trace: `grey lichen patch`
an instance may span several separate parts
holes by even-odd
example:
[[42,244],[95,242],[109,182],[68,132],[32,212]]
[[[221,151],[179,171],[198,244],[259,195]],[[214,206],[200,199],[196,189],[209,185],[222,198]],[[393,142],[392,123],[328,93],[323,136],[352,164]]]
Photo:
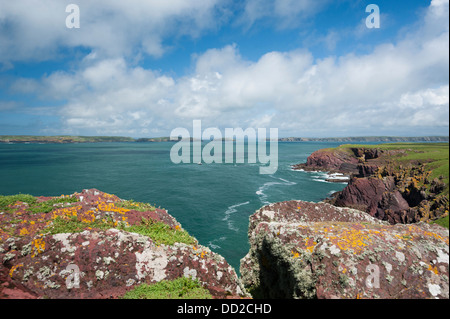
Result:
[[22,247],[21,254],[23,256],[29,255],[30,254],[32,249],[31,244],[32,243],[29,243],[27,244]]
[[[392,226],[385,222],[381,222],[362,212],[346,210],[327,205],[295,201],[272,204],[260,210],[250,218],[249,235],[250,251],[241,262],[241,272],[244,284],[248,286],[258,286],[264,298],[306,298],[310,296],[322,298],[405,298],[442,297],[448,296],[448,233],[425,224]],[[377,292],[366,287],[366,277],[378,275],[381,287]],[[376,275],[372,270],[374,266],[377,270]],[[270,212],[266,216],[263,211]]]
[[5,263],[13,259],[16,255],[16,254],[12,252],[9,252],[5,254],[3,259],[3,263]]

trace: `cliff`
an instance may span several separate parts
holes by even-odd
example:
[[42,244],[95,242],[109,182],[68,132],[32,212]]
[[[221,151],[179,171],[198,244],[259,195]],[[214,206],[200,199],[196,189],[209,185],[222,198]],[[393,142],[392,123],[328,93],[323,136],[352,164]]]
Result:
[[176,220],[164,210],[146,204],[123,200],[115,196],[92,189],[68,196],[54,197],[35,197],[28,195],[0,196],[0,298],[120,298],[137,287],[183,278],[189,278],[213,298],[239,298],[248,296],[234,270],[223,257],[198,244],[197,240],[188,234]]
[[390,225],[358,210],[333,206],[327,203],[312,203],[300,201],[290,201],[265,206],[251,216],[249,229],[250,251],[241,261],[242,280],[254,297],[265,298],[298,299],[335,298],[350,299],[375,298],[390,299],[449,298],[449,231],[441,226],[422,223],[411,225],[398,224]]
[[307,163],[295,165],[293,169],[314,170],[319,170],[342,173],[351,175],[348,186],[342,191],[335,194],[329,202],[337,206],[354,208],[364,211],[377,218],[392,223],[413,223],[421,221],[434,221],[448,216],[449,206],[448,189],[448,143],[433,144],[388,144],[372,146],[364,146],[346,145],[333,149],[325,149],[315,152],[308,157]]

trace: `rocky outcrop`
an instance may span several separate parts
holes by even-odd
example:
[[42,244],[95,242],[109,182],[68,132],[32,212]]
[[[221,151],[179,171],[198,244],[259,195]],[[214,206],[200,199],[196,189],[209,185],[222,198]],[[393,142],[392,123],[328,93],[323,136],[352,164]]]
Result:
[[[142,204],[122,200],[115,196],[93,189],[58,199],[41,197],[36,203],[14,202],[0,216],[0,298],[119,298],[135,286],[145,283],[150,284],[165,280],[172,280],[183,276],[198,280],[216,298],[244,297],[248,296],[234,270],[223,257],[198,244],[167,211]],[[44,205],[50,201],[57,202],[51,209]]]
[[255,297],[268,298],[343,298],[348,299],[369,298],[396,299],[449,298],[449,231],[441,226],[422,223],[411,225],[398,224],[391,225],[357,210],[332,206],[327,203],[312,203],[300,201],[290,201],[265,206],[250,217],[249,235],[250,251],[241,261],[242,280]]
[[306,163],[294,165],[293,168],[294,170],[298,170],[302,169],[306,171],[325,171],[333,173],[336,172],[350,174],[358,173],[358,159],[353,156],[353,155],[346,152],[339,152],[332,149],[324,149],[315,152],[311,154],[308,158]]
[[319,150],[309,156],[306,163],[297,165],[292,168],[308,171],[315,170],[350,174],[347,187],[340,192],[333,194],[332,198],[328,200],[333,205],[358,209],[366,212],[375,217],[393,223],[413,223],[421,221],[434,220],[447,215],[449,210],[448,195],[440,194],[446,187],[441,179],[430,179],[431,172],[426,170],[423,162],[411,161],[400,164],[393,160],[408,154],[406,149],[392,149],[386,150],[378,148],[352,147],[339,147],[341,148]]

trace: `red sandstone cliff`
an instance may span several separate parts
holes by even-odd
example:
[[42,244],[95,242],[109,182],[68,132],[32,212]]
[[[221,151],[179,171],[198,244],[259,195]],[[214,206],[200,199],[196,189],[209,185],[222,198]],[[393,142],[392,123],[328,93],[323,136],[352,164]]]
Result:
[[351,147],[347,148],[327,149],[316,151],[307,159],[307,163],[295,165],[293,169],[318,170],[351,174],[351,178],[346,188],[342,191],[335,194],[329,202],[337,206],[355,208],[366,212],[379,219],[388,221],[392,224],[399,223],[414,223],[420,221],[434,220],[448,214],[449,204],[448,196],[440,194],[445,185],[442,180],[430,178],[430,173],[425,170],[422,162],[410,162],[404,165],[396,165],[392,159],[406,154],[406,150],[385,150],[377,148]]

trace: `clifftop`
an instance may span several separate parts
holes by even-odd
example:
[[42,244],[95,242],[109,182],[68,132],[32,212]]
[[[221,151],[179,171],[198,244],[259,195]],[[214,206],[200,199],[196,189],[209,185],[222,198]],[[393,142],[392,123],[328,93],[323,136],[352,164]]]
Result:
[[411,223],[422,221],[443,219],[448,228],[449,194],[449,168],[448,143],[442,143],[432,144],[400,143],[370,146],[366,145],[345,145],[332,149],[325,149],[312,153],[305,164],[294,165],[294,169],[317,170],[346,173],[352,176],[347,187],[342,191],[335,194],[330,202],[335,205],[345,207],[351,207],[365,211],[371,215],[391,223]]
[[248,297],[234,270],[223,257],[198,244],[197,240],[188,234],[176,220],[163,209],[156,208],[148,204],[122,200],[116,196],[91,189],[68,196],[54,197],[35,197],[28,195],[0,196],[0,298],[120,298],[135,288],[167,281],[171,282],[180,278],[188,278],[214,298]]

